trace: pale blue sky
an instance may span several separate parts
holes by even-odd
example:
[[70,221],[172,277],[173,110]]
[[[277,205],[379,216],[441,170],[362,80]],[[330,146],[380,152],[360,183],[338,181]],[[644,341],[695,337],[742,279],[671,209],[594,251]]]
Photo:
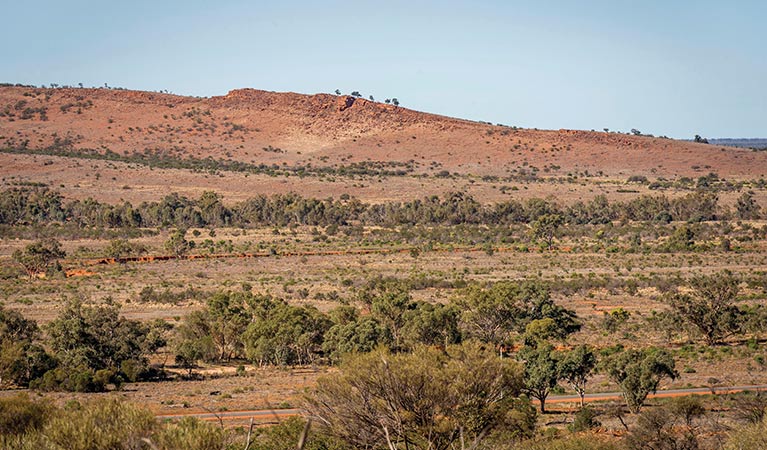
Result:
[[405,107],[447,115],[527,127],[631,130],[688,139],[697,133],[707,137],[767,137],[767,1],[599,1],[322,1],[120,1],[3,1],[4,26],[0,29],[0,82],[108,85],[145,90],[169,90],[178,94],[212,96],[243,87],[309,93],[356,90],[379,99],[397,96]]

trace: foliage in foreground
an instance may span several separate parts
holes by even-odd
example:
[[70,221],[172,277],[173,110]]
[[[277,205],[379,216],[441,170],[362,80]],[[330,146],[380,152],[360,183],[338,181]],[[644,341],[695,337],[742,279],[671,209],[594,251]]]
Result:
[[[471,439],[472,415],[482,412],[486,402],[471,403],[448,418],[433,417],[448,426],[442,428],[438,422],[431,429],[426,422],[417,423],[407,410],[427,411],[435,404],[445,405],[448,401],[413,395],[419,380],[402,385],[407,391],[399,396],[418,400],[410,405],[390,404],[391,412],[409,421],[412,430],[428,431],[431,438],[449,436],[456,419],[464,428],[464,445],[460,443],[461,427],[451,447],[433,446],[416,438],[407,443],[397,442],[393,431],[391,445],[384,439],[365,445],[336,433],[332,426],[317,426],[317,420],[308,428],[304,418],[294,417],[273,426],[254,430],[250,450],[278,450],[295,449],[301,436],[309,429],[303,450],[391,450],[435,448],[490,450],[683,450],[706,449],[743,450],[767,448],[767,422],[763,420],[729,428],[710,418],[700,397],[682,397],[645,410],[630,424],[624,437],[588,430],[597,424],[592,419],[590,426],[569,432],[551,429],[536,430],[536,412],[528,403],[515,400],[492,412],[499,420],[481,435],[482,439]],[[71,402],[64,408],[55,407],[45,400],[34,400],[24,395],[0,398],[0,449],[27,450],[179,450],[240,450],[245,448],[246,437],[242,430],[225,429],[216,424],[188,418],[173,422],[158,422],[147,409],[115,399],[102,399],[83,403]],[[737,412],[743,399],[736,398],[732,406]],[[384,375],[379,380],[404,381],[401,377],[391,378]],[[603,409],[590,412],[590,416],[609,413]],[[388,383],[379,387],[392,389],[397,386]],[[465,391],[473,389],[451,386],[454,390]],[[367,432],[370,426],[379,426],[377,420],[361,432]],[[385,352],[376,352],[377,356],[393,356]],[[368,397],[374,403],[369,406],[375,407],[376,397]],[[357,405],[357,411],[365,410],[364,405]],[[385,359],[391,364],[400,361]],[[481,392],[475,389],[474,397]],[[467,381],[459,378],[456,383]]]
[[307,409],[334,435],[358,448],[381,448],[385,446],[442,450],[451,448],[456,441],[480,442],[490,433],[499,428],[518,429],[517,437],[528,436],[534,427],[535,412],[528,402],[520,398],[523,384],[521,365],[509,360],[499,358],[492,349],[487,349],[480,344],[471,342],[441,350],[427,347],[419,347],[414,352],[394,354],[384,349],[350,358],[342,364],[340,374],[320,379],[315,390],[307,399]]

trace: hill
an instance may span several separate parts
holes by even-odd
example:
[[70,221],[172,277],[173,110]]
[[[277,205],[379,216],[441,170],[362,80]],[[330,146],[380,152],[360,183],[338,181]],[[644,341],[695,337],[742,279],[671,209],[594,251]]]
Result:
[[[56,157],[88,156],[99,173],[116,169],[115,181],[133,186],[145,176],[126,177],[130,170],[139,170],[129,163],[148,163],[168,169],[226,169],[277,178],[289,175],[319,175],[301,182],[283,180],[289,189],[331,195],[341,191],[373,198],[380,194],[366,195],[364,187],[347,186],[342,189],[314,189],[312,182],[328,182],[327,177],[383,176],[404,178],[389,186],[396,197],[463,187],[456,179],[524,181],[534,178],[600,177],[624,182],[630,176],[643,176],[652,179],[695,178],[712,172],[732,180],[757,179],[767,172],[767,153],[654,137],[587,131],[522,129],[439,116],[354,97],[324,94],[308,95],[239,89],[222,96],[202,98],[128,90],[60,88],[52,89],[10,86],[0,88],[0,141],[3,177],[66,184],[82,176],[82,169]],[[181,189],[211,184],[202,180],[183,182],[189,170],[165,174],[179,181]],[[45,173],[73,171],[70,177],[52,178]],[[286,187],[258,185],[256,191],[282,190]],[[51,157],[48,168],[39,162],[40,153]],[[105,168],[100,160],[112,160]]]

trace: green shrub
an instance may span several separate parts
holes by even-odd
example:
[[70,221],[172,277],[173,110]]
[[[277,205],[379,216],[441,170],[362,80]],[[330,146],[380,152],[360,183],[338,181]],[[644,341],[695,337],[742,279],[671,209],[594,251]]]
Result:
[[580,409],[574,416],[574,421],[569,427],[570,430],[574,432],[580,432],[589,430],[601,426],[601,423],[596,419],[599,415],[592,407],[587,406]]
[[42,377],[32,381],[29,388],[45,391],[95,392],[101,392],[105,391],[108,378],[101,372],[97,378],[95,371],[87,367],[67,368],[59,367],[45,373]]

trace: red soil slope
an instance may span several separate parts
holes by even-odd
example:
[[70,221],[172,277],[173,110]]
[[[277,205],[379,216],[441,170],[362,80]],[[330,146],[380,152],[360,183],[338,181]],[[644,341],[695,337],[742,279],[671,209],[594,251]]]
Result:
[[509,128],[434,115],[362,99],[324,94],[308,95],[241,89],[219,97],[199,98],[149,92],[100,89],[50,89],[15,87],[1,87],[0,92],[0,146],[17,146],[24,142],[30,149],[50,146],[56,139],[69,141],[74,148],[109,150],[121,153],[160,151],[182,156],[209,157],[261,164],[329,166],[368,161],[412,162],[416,173],[446,170],[465,174],[505,176],[534,166],[552,176],[585,171],[623,178],[633,174],[655,177],[698,176],[712,171],[729,178],[757,178],[767,173],[767,153],[666,139],[610,133],[565,130],[551,131]]

